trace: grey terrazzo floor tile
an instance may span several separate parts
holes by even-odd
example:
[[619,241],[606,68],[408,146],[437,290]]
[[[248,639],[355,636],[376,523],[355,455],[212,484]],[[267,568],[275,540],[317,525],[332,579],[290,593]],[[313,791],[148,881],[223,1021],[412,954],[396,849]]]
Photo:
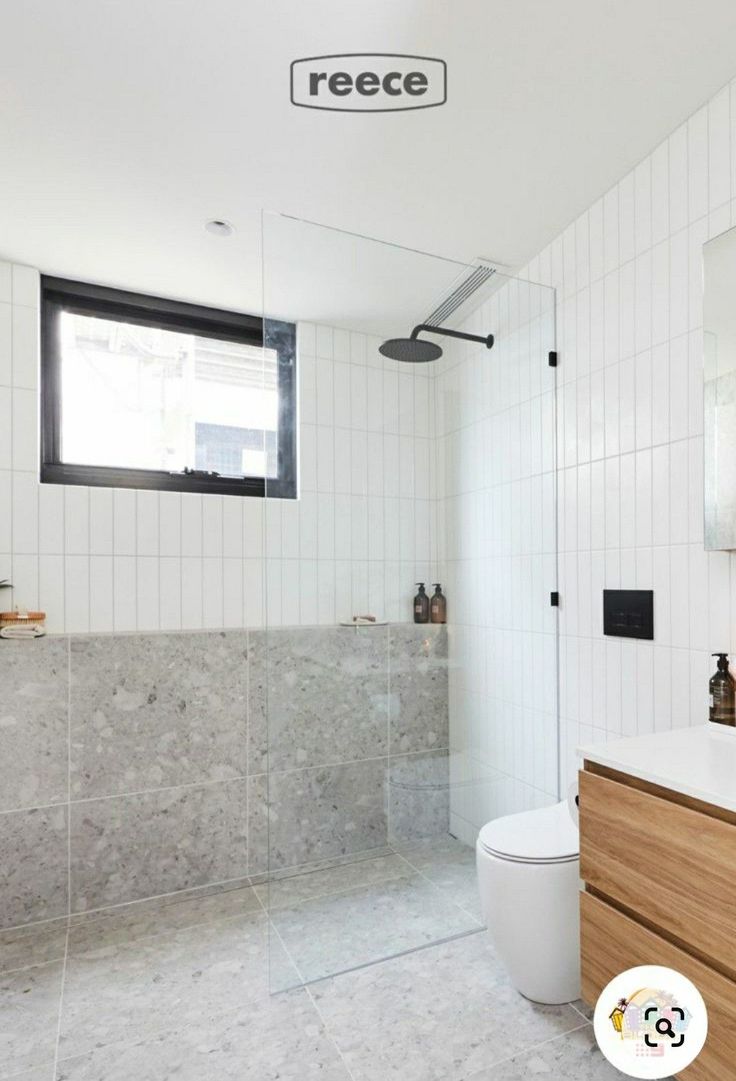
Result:
[[63,962],[51,963],[4,974],[0,979],[0,1078],[5,1078],[21,1072],[39,1068],[54,1059],[62,982]]
[[400,877],[405,877],[409,871],[406,861],[396,854],[347,862],[335,867],[321,868],[300,873],[256,886],[256,891],[264,906],[271,911],[292,907],[319,898],[357,888],[366,887]]
[[53,1081],[55,1073],[55,1065],[54,1060],[19,1074],[14,1074],[6,1080],[8,1081]]
[[199,1018],[186,1027],[112,1050],[96,1050],[82,1056],[59,1061],[57,1075],[58,1081],[180,1081],[350,1081],[350,1077],[306,992],[300,990],[254,1002],[247,1010],[238,1010],[210,1018]]
[[407,867],[408,874],[380,884],[373,884],[305,902],[296,906],[271,912],[272,922],[305,982],[316,980],[444,939],[478,930],[479,923],[452,903],[430,883]]
[[475,935],[315,984],[312,989],[316,1004],[355,1081],[458,1081],[528,1048],[583,1025],[580,1015],[568,1006],[542,1006],[531,1003],[512,990],[485,934]]
[[[227,1009],[245,1008],[268,994],[269,945],[266,917],[261,914],[214,922],[125,944],[105,945],[83,952],[76,952],[68,959],[61,1024],[60,1056],[67,1058],[97,1047],[143,1038]],[[271,942],[271,955],[278,951],[278,943]]]
[[39,923],[0,932],[0,973],[63,959],[65,951],[68,921],[65,917],[45,923]]
[[618,1081],[625,1076],[608,1062],[598,1049],[591,1025],[585,1024],[581,1028],[551,1040],[502,1063],[474,1073],[468,1077],[466,1081],[532,1081],[537,1078],[549,1081]]
[[476,918],[479,922],[483,922],[478,889],[474,848],[448,836],[401,847],[399,852],[408,863],[427,878],[453,902]]
[[581,999],[571,1003],[574,1007],[583,1017],[592,1022],[594,1013],[594,1008],[590,1006]]

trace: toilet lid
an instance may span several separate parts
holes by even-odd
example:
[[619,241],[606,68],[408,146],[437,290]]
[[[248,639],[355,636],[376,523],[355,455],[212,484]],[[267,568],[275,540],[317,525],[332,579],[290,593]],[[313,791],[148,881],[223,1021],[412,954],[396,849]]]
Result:
[[482,828],[479,835],[479,844],[488,852],[512,860],[535,862],[555,862],[576,859],[579,855],[579,835],[566,801],[552,806],[502,817],[491,821]]

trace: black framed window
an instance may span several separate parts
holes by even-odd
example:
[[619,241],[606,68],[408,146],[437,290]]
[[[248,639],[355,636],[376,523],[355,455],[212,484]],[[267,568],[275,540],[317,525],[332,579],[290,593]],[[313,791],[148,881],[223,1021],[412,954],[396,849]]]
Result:
[[46,276],[41,279],[41,482],[260,496],[296,498],[296,344],[293,324]]

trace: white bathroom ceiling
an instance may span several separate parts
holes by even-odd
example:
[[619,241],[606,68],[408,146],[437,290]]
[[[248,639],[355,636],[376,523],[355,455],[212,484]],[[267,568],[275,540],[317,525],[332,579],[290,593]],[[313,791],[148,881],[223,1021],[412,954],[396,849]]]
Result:
[[[479,253],[518,267],[736,73],[736,7],[731,0],[556,0],[465,0],[461,3],[377,0],[363,6],[333,0],[72,0],[4,0],[0,25],[0,254],[54,273],[254,311],[261,309],[260,209],[279,210],[471,262]],[[448,103],[440,108],[391,114],[342,114],[295,108],[289,101],[289,63],[296,58],[319,54],[375,51],[443,57],[448,65]],[[395,304],[404,288],[413,313],[435,297],[417,298],[416,285],[385,274],[384,296]],[[235,236],[224,240],[204,232],[204,221],[223,217],[237,226]],[[331,271],[327,260],[317,270],[328,287]]]

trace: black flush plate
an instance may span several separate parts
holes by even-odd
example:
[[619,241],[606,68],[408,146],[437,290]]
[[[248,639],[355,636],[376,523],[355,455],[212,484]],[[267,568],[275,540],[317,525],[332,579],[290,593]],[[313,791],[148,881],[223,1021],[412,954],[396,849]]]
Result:
[[653,640],[653,590],[603,590],[603,617],[604,635]]

